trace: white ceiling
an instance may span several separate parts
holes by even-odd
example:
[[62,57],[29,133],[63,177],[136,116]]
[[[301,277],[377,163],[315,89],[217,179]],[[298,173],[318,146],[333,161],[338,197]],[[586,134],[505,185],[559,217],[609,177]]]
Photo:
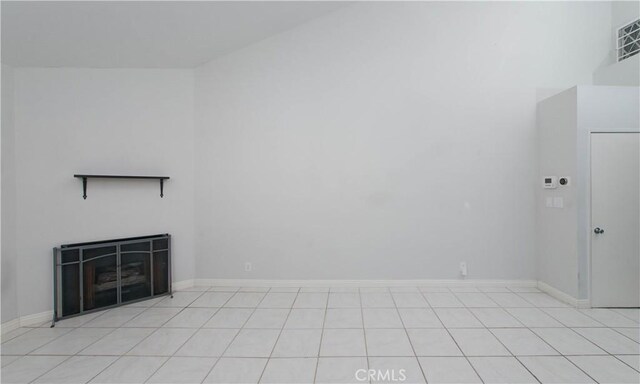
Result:
[[95,67],[102,68],[125,67],[162,68],[195,67],[210,60],[258,41],[342,7],[347,3],[306,1],[286,2],[244,2],[236,1],[214,2],[161,1],[155,2],[110,2],[106,1],[66,2],[12,2],[2,1],[2,62],[14,66],[47,67]]

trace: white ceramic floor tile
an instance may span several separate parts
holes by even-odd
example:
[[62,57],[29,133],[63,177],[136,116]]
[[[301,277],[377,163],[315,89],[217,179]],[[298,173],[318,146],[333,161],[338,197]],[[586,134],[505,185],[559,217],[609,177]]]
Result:
[[320,352],[320,356],[327,357],[343,357],[366,356],[364,333],[362,329],[325,329],[323,333]]
[[112,332],[114,328],[77,328],[30,353],[36,355],[73,355]]
[[226,357],[269,357],[280,333],[280,330],[262,329],[242,329],[223,355]]
[[369,356],[415,356],[410,342],[404,329],[368,329],[365,333],[367,352]]
[[145,311],[145,308],[129,307],[122,307],[109,310],[98,316],[92,320],[84,324],[83,327],[120,327],[134,318],[144,311]]
[[636,370],[640,372],[640,355],[616,355],[616,357],[620,360],[621,360]]
[[309,383],[313,383],[317,364],[317,358],[280,358],[276,359],[270,359],[261,378],[260,383],[271,383],[276,384],[293,383],[298,384]]
[[632,320],[613,310],[600,308],[596,309],[583,309],[579,311],[594,319],[608,327],[637,327],[640,325],[633,320]]
[[155,373],[146,383],[168,384],[181,383],[187,384],[200,383],[204,380],[207,375],[216,362],[216,358],[172,357],[163,365]]
[[445,384],[445,383],[456,384],[473,384],[482,382],[466,358],[462,357],[419,357],[419,361],[428,383]]
[[538,382],[526,369],[519,361],[512,357],[469,357],[471,363],[484,382],[494,384],[503,383],[507,384],[526,383],[536,383]]
[[421,293],[393,293],[392,295],[396,305],[399,308],[425,308],[429,307],[429,305]]
[[330,308],[327,309],[324,327],[327,328],[363,328],[363,323],[361,309],[357,308]]
[[409,329],[407,331],[412,345],[417,356],[461,356],[462,354],[455,342],[446,329]]
[[157,356],[172,356],[196,331],[196,329],[178,328],[160,328],[133,348],[127,353],[128,355]]
[[390,293],[386,292],[375,292],[371,293],[366,291],[365,293],[361,293],[362,307],[365,308],[395,308],[394,302]]
[[361,294],[364,293],[388,293],[390,292],[388,287],[361,287],[359,290]]
[[640,373],[631,368],[619,360],[612,356],[569,356],[568,358],[576,364],[580,368],[599,383],[632,383],[636,384],[640,382]]
[[369,357],[369,368],[375,376],[371,377],[371,383],[396,383],[400,382],[407,383],[424,383],[425,379],[416,357]]
[[240,330],[235,329],[206,329],[204,328],[199,330],[188,340],[180,348],[175,355],[180,356],[211,357],[217,357],[222,356],[223,353],[233,340]]
[[476,293],[455,293],[455,295],[466,307],[475,308],[498,307],[498,305],[485,294],[480,292]]
[[239,292],[253,292],[264,293],[269,292],[270,288],[268,287],[241,287],[239,290]]
[[90,382],[93,383],[108,384],[119,383],[143,383],[168,359],[165,357],[123,356],[103,371]]
[[453,293],[424,292],[424,296],[432,308],[444,308],[465,307],[456,297]]
[[359,288],[357,287],[330,287],[330,292],[333,293],[357,293],[359,292]]
[[528,292],[542,293],[541,292],[538,288],[532,287],[508,287],[510,291],[517,293]]
[[635,321],[635,322],[640,323],[640,309],[638,308],[617,308],[612,310],[616,311],[615,312],[619,313],[628,318]]
[[294,303],[293,308],[326,308],[328,299],[328,293],[320,292],[313,292],[305,293],[307,292],[302,292],[298,294],[298,295]]
[[434,308],[435,312],[446,328],[481,328],[485,326],[475,317],[471,311],[465,308]]
[[285,329],[309,329],[322,328],[325,318],[325,309],[292,309],[289,315],[285,324]]
[[110,355],[114,356],[123,355],[156,330],[153,328],[119,328],[110,333],[108,336],[97,341],[78,353],[81,355]]
[[203,292],[173,292],[173,298],[167,297],[155,305],[155,307],[187,307],[202,295],[203,295]]
[[21,327],[5,333],[1,335],[1,342],[4,343],[8,341],[24,334],[34,329],[34,328]]
[[525,300],[521,297],[514,293],[487,293],[488,297],[501,306],[506,308],[529,307],[533,307],[533,304]]
[[579,311],[573,308],[546,308],[542,310],[563,324],[568,327],[603,327],[604,325],[590,317],[585,315]]
[[266,365],[268,359],[264,358],[220,358],[204,381],[205,383],[236,384],[253,384],[258,383]]
[[637,342],[640,343],[640,328],[614,328],[616,331],[624,335],[632,340]]
[[257,309],[248,320],[244,327],[246,328],[269,329],[281,329],[285,323],[290,310],[288,309]]
[[63,384],[86,383],[115,361],[118,357],[108,356],[110,357],[100,356],[73,356],[66,360],[61,364],[46,373],[38,378],[35,383],[51,384],[58,383]]
[[480,292],[487,293],[508,293],[512,292],[506,287],[502,286],[493,286],[483,287],[481,286],[477,288]]
[[368,363],[366,357],[341,357],[337,358],[321,357],[318,362],[316,377],[316,384],[355,384],[369,381],[363,380],[359,380],[356,376],[358,373],[360,378],[365,378],[368,367]]
[[271,357],[317,357],[319,353],[322,330],[318,329],[301,330],[297,329],[293,330],[283,330],[277,342]]
[[253,313],[254,310],[249,308],[222,308],[203,326],[206,328],[242,328],[246,322]]
[[435,286],[431,287],[427,286],[422,286],[424,287],[419,287],[419,291],[425,293],[450,293],[451,291],[449,288],[445,287],[441,287]]
[[330,287],[301,287],[300,292],[301,293],[328,293],[330,289],[328,288]]
[[2,344],[0,348],[2,355],[24,355],[46,344],[71,331],[73,329],[65,328],[37,328],[12,339]]
[[200,328],[210,320],[218,310],[218,308],[186,308],[162,326],[164,327],[175,328]]
[[269,292],[262,301],[259,306],[259,308],[292,308],[292,307],[297,295],[296,293],[289,293]]
[[532,331],[534,332],[563,355],[591,355],[606,354],[606,352],[579,334],[568,328],[533,328]]
[[401,317],[404,327],[408,329],[413,328],[443,328],[444,326],[440,321],[432,309],[420,308],[399,308],[398,311]]
[[214,308],[219,307],[223,307],[226,302],[235,294],[231,292],[206,292],[199,297],[188,306],[193,307],[209,307]]
[[367,328],[404,328],[398,312],[396,309],[378,308],[365,308],[362,310],[364,321],[364,326]]
[[562,324],[547,314],[543,312],[537,308],[506,308],[507,313],[508,312],[524,325],[527,327],[563,327],[563,324]]
[[476,287],[470,286],[452,286],[448,288],[451,290],[449,291],[456,293],[476,293],[481,291]]
[[557,383],[570,384],[594,383],[594,381],[582,371],[564,357],[558,356],[524,356],[519,358],[522,364],[542,383],[557,384]]
[[96,312],[87,314],[73,317],[57,321],[55,324],[55,327],[62,328],[73,328],[81,326],[89,321],[94,319],[102,314],[101,312]]
[[468,356],[509,356],[511,355],[507,349],[499,342],[497,338],[486,329],[450,329],[449,331],[464,354]]
[[528,329],[512,328],[498,328],[490,330],[512,354],[518,356],[544,355],[549,356],[559,354],[550,345],[546,343],[539,337]]
[[240,288],[241,287],[223,286],[213,286],[207,291],[216,292],[237,292]]
[[21,358],[23,356],[19,355],[2,355],[4,356],[0,356],[0,366],[3,367],[4,367],[17,360]]
[[154,306],[165,298],[164,296],[161,296],[150,299],[146,299],[134,302],[124,305],[126,307],[137,307],[148,308]]
[[300,287],[272,287],[269,292],[272,293],[297,293],[300,291]]
[[488,328],[511,328],[524,327],[520,322],[508,313],[502,308],[470,308],[471,312]]
[[265,293],[255,292],[238,292],[230,299],[225,303],[224,307],[237,308],[254,308],[258,306],[265,295]]
[[395,293],[418,293],[420,292],[417,286],[414,287],[410,286],[391,286],[393,287],[389,287],[390,292]]
[[7,384],[29,383],[65,361],[69,357],[63,356],[24,356],[3,368],[0,372],[1,376],[0,381]]
[[519,295],[537,307],[545,308],[562,307],[568,307],[568,305],[560,301],[555,299],[547,294],[543,293],[530,293],[524,292],[526,293],[519,293]]
[[637,343],[611,329],[605,328],[577,328],[574,330],[606,351],[612,354],[640,354],[640,344]]
[[328,308],[360,308],[360,298],[359,293],[333,293],[333,292],[329,294]]
[[180,312],[183,308],[168,307],[163,308],[150,308],[141,313],[129,321],[128,321],[121,326],[125,327],[133,327],[137,328],[148,327],[160,327]]

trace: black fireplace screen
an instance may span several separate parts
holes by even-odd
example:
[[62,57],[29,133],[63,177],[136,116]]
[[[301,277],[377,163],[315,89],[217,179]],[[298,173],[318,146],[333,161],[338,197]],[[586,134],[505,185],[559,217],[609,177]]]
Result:
[[170,250],[171,238],[169,234],[62,245],[54,249],[54,322],[63,318],[158,296],[171,294],[171,267]]

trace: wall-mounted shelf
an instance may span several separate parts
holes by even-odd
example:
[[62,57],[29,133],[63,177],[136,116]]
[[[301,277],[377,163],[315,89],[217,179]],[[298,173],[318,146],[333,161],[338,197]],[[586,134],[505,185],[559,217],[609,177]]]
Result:
[[87,197],[87,182],[89,178],[118,179],[136,179],[145,180],[150,179],[155,180],[159,180],[160,184],[160,196],[162,199],[163,195],[164,180],[171,179],[167,176],[150,176],[128,175],[108,175],[86,174],[75,174],[74,177],[77,178],[81,178],[83,183],[83,198],[86,199]]

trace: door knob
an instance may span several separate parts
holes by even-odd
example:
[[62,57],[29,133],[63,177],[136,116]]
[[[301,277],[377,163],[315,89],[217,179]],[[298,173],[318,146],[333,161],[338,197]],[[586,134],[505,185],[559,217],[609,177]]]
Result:
[[594,230],[594,233],[597,234],[603,234],[604,232],[604,230],[598,227],[597,226]]

